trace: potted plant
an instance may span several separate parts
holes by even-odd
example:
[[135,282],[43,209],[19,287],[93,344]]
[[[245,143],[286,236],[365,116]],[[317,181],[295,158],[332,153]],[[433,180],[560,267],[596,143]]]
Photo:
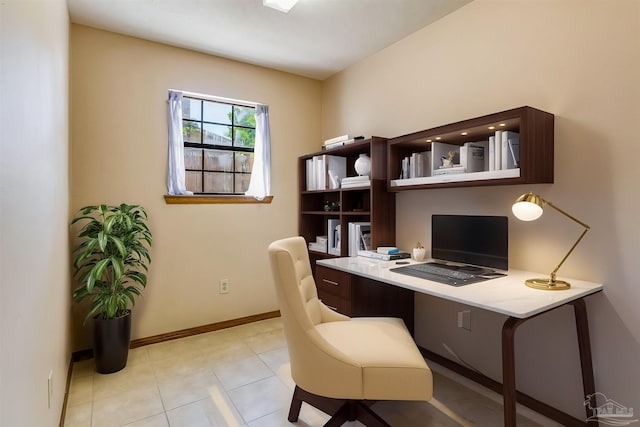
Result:
[[148,250],[152,242],[152,235],[147,225],[147,214],[144,208],[138,205],[121,204],[117,206],[87,206],[80,209],[71,222],[71,226],[77,223],[83,224],[76,236],[81,240],[73,249],[74,276],[78,282],[78,287],[73,290],[73,298],[76,303],[89,298],[91,304],[84,320],[93,319],[93,347],[96,369],[100,373],[111,373],[123,369],[126,364],[130,340],[131,322],[131,311],[128,304],[135,305],[135,297],[140,295],[147,282],[146,272],[151,259]]

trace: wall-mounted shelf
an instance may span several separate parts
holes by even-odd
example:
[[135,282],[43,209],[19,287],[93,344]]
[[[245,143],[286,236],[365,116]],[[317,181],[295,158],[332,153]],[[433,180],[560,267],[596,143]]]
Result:
[[[432,188],[499,185],[543,183],[552,183],[554,178],[554,115],[531,107],[526,106],[518,108],[458,122],[393,138],[388,141],[388,190],[395,191]],[[515,132],[519,134],[519,163],[518,168],[400,179],[402,172],[402,159],[413,154],[431,151],[434,141],[460,146],[468,142],[488,141],[489,137],[494,136],[497,130]]]

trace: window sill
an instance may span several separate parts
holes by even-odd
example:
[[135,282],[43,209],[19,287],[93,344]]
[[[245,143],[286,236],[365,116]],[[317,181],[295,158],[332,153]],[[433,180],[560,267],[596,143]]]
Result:
[[194,196],[186,195],[183,196],[179,195],[164,195],[164,197],[166,204],[270,204],[274,196],[267,196],[262,200],[258,200],[251,196],[235,195],[192,195]]

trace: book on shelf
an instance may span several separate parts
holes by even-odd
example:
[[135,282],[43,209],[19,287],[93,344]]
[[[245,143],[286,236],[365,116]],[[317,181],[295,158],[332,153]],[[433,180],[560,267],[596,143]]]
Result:
[[315,242],[309,242],[308,245],[309,250],[315,251],[318,252],[327,253],[327,249],[328,247],[327,245],[328,241],[327,236],[317,236]]
[[364,140],[364,136],[358,136],[345,135],[336,137],[325,141],[322,147],[323,150],[328,150],[336,148],[353,143],[360,140]]
[[342,135],[327,139],[324,142],[324,146],[348,140],[354,139],[354,136],[349,134],[344,134],[346,135]]
[[359,250],[364,250],[363,241],[362,235],[367,232],[370,234],[370,222],[349,222],[348,225],[348,240],[349,256],[357,256]]
[[386,261],[390,261],[394,260],[410,258],[411,256],[408,252],[400,252],[392,254],[381,254],[376,251],[372,250],[359,250],[357,254],[359,256],[375,259]]
[[328,253],[334,255],[340,256],[340,221],[337,219],[327,219],[328,243]]
[[466,173],[473,172],[478,172],[486,170],[485,167],[485,148],[483,142],[474,143],[472,142],[468,142],[460,147],[460,166],[464,168]]
[[361,176],[346,177],[341,180],[341,187],[346,188],[363,187],[370,186],[371,183],[369,175],[363,175]]
[[340,179],[346,176],[346,157],[323,154],[323,155],[314,156],[310,159],[307,159],[305,163],[306,167],[306,187],[308,191],[339,188],[339,183]]
[[454,174],[458,174],[465,173],[466,171],[464,167],[458,164],[454,164],[453,166],[449,167],[441,167],[433,171],[433,176],[447,175]]
[[400,252],[398,248],[396,247],[386,246],[382,246],[384,247],[378,247],[375,251],[381,254],[391,254],[398,253]]
[[343,183],[352,183],[363,182],[367,182],[371,179],[369,175],[357,175],[359,176],[345,177],[340,181]]
[[502,131],[499,130],[495,132],[495,147],[494,151],[495,157],[495,170],[500,170],[505,168],[502,165]]
[[501,166],[502,169],[510,169],[517,168],[519,163],[519,134],[515,132],[509,131],[503,131],[502,136],[501,145],[502,143],[501,152],[502,155]]
[[355,142],[355,140],[351,139],[350,140],[340,141],[332,144],[324,145],[322,146],[322,150],[329,150],[337,148]]
[[370,226],[366,227],[360,227],[360,237],[359,235],[361,242],[360,247],[361,247],[365,250],[371,250],[371,233]]
[[492,171],[496,170],[495,165],[495,136],[490,136],[488,142],[488,156],[489,166],[487,170]]
[[432,167],[431,164],[431,151],[426,151],[424,152],[416,152],[406,157],[402,160],[401,171],[401,179],[416,178],[420,177],[431,176]]
[[368,181],[364,181],[366,182],[362,182],[346,184],[341,185],[341,188],[345,189],[352,188],[365,188],[370,186],[372,182]]

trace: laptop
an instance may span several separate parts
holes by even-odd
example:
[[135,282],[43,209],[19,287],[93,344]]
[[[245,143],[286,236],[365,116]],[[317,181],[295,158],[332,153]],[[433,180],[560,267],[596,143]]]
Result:
[[432,226],[431,255],[434,261],[426,263],[416,264],[390,269],[394,272],[421,278],[454,286],[461,286],[503,276],[506,274],[495,270],[508,270],[508,218],[504,216],[456,215],[445,215],[433,214],[432,219]]

